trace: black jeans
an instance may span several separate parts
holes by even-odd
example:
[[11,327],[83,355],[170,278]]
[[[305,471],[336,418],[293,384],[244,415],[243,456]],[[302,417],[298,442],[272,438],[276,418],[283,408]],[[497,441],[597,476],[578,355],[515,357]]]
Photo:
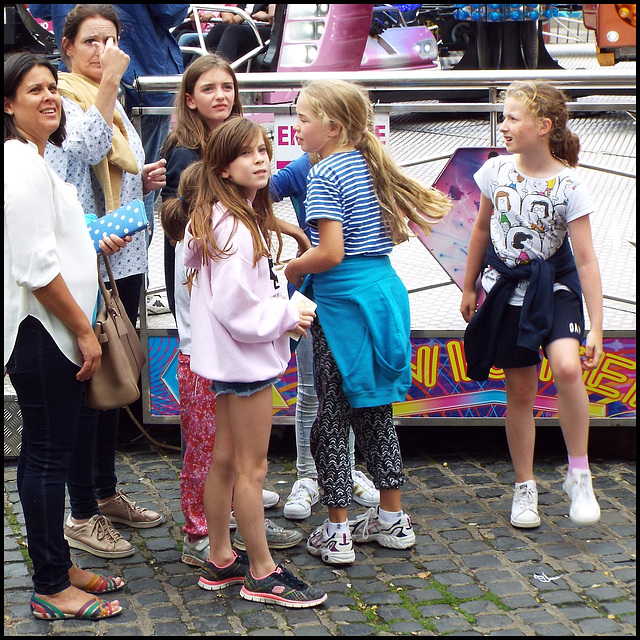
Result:
[[7,370],[17,395],[23,422],[22,441],[17,470],[17,485],[24,512],[28,541],[28,551],[34,567],[33,581],[36,594],[54,595],[70,586],[68,571],[72,565],[68,544],[64,538],[65,485],[75,445],[85,385],[75,379],[80,368],[70,361],[60,350],[49,333],[37,319],[29,316],[21,323],[13,352],[7,364]]
[[[120,409],[105,411],[97,411],[83,406],[81,413],[81,427],[78,433],[76,445],[69,476],[68,485],[71,510],[72,516],[77,519],[87,519],[99,513],[96,498],[105,499],[114,496],[116,492],[117,479],[115,465]],[[141,291],[144,283],[144,274],[139,274],[116,280],[120,297],[134,327],[137,321]]]

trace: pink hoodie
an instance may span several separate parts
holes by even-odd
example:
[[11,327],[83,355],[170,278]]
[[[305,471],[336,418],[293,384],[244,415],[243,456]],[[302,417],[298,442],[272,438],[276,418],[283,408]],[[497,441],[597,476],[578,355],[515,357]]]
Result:
[[190,314],[192,335],[191,368],[193,372],[207,379],[224,382],[256,382],[279,376],[285,371],[291,356],[289,338],[285,333],[295,328],[299,319],[299,313],[295,305],[279,287],[268,258],[262,257],[255,268],[253,264],[253,243],[249,230],[222,206],[218,204],[213,207],[213,227],[219,246],[225,247],[229,238],[230,255],[203,265],[196,252],[189,224],[186,230],[184,244],[184,263],[186,267],[199,270],[191,292]]

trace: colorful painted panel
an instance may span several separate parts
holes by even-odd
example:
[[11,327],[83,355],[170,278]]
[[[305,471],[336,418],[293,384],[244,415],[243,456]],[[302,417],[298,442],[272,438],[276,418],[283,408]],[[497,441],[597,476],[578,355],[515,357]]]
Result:
[[[481,383],[467,378],[462,338],[414,338],[412,340],[412,385],[404,402],[394,404],[394,415],[399,418],[421,417],[504,418],[506,407],[504,379],[502,370],[492,370],[489,380]],[[636,342],[634,338],[604,338],[605,355],[598,369],[583,374],[589,395],[591,417],[605,419],[636,419]],[[149,337],[149,344],[151,417],[179,416],[179,397],[176,378],[178,337]],[[294,355],[286,372],[273,388],[273,411],[275,416],[294,419],[297,388],[297,369]],[[535,405],[535,416],[542,418],[557,418],[557,396],[548,362],[544,359],[539,369],[539,390]]]

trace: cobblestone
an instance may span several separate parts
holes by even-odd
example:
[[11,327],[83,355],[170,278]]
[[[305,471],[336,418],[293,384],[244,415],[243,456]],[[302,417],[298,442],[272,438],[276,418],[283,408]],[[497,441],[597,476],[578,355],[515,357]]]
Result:
[[[407,480],[402,500],[414,523],[418,542],[412,550],[396,551],[372,544],[356,546],[356,564],[343,568],[330,567],[306,552],[304,543],[273,555],[306,582],[325,589],[330,596],[322,607],[302,611],[268,606],[240,599],[236,586],[220,592],[206,592],[197,586],[198,571],[180,562],[184,523],[179,500],[180,453],[141,442],[120,446],[117,462],[120,487],[139,502],[164,512],[167,522],[153,529],[135,530],[116,525],[137,550],[133,557],[106,561],[78,551],[72,553],[79,566],[126,578],[127,584],[117,596],[125,608],[121,616],[96,623],[72,620],[50,623],[33,619],[29,611],[31,566],[26,555],[24,521],[17,493],[15,461],[5,461],[5,573],[4,586],[5,636],[108,635],[260,635],[283,636],[465,635],[554,636],[589,635],[636,636],[635,461],[592,457],[594,484],[603,510],[600,524],[579,528],[568,520],[568,502],[561,486],[566,463],[560,450],[537,455],[535,469],[541,492],[542,525],[536,530],[517,530],[508,523],[513,477],[506,446],[492,446],[487,453],[466,444],[465,454],[449,445],[441,453],[430,438],[401,437]],[[307,535],[327,517],[319,504],[306,521],[286,521],[281,510],[295,478],[295,446],[272,446],[267,486],[280,494],[281,502],[265,514],[280,526],[295,527]],[[553,580],[544,583],[535,577],[543,574]],[[294,433],[283,428],[290,442]],[[352,504],[351,514],[363,510]]]

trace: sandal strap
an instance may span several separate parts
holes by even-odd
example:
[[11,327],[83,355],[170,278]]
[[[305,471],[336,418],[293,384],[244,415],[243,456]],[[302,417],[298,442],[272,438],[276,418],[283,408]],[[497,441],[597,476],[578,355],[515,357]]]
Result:
[[117,578],[109,576],[102,576],[98,574],[93,574],[92,580],[82,590],[88,593],[95,594],[100,594],[113,592],[119,590],[124,586],[124,582],[117,584]]

